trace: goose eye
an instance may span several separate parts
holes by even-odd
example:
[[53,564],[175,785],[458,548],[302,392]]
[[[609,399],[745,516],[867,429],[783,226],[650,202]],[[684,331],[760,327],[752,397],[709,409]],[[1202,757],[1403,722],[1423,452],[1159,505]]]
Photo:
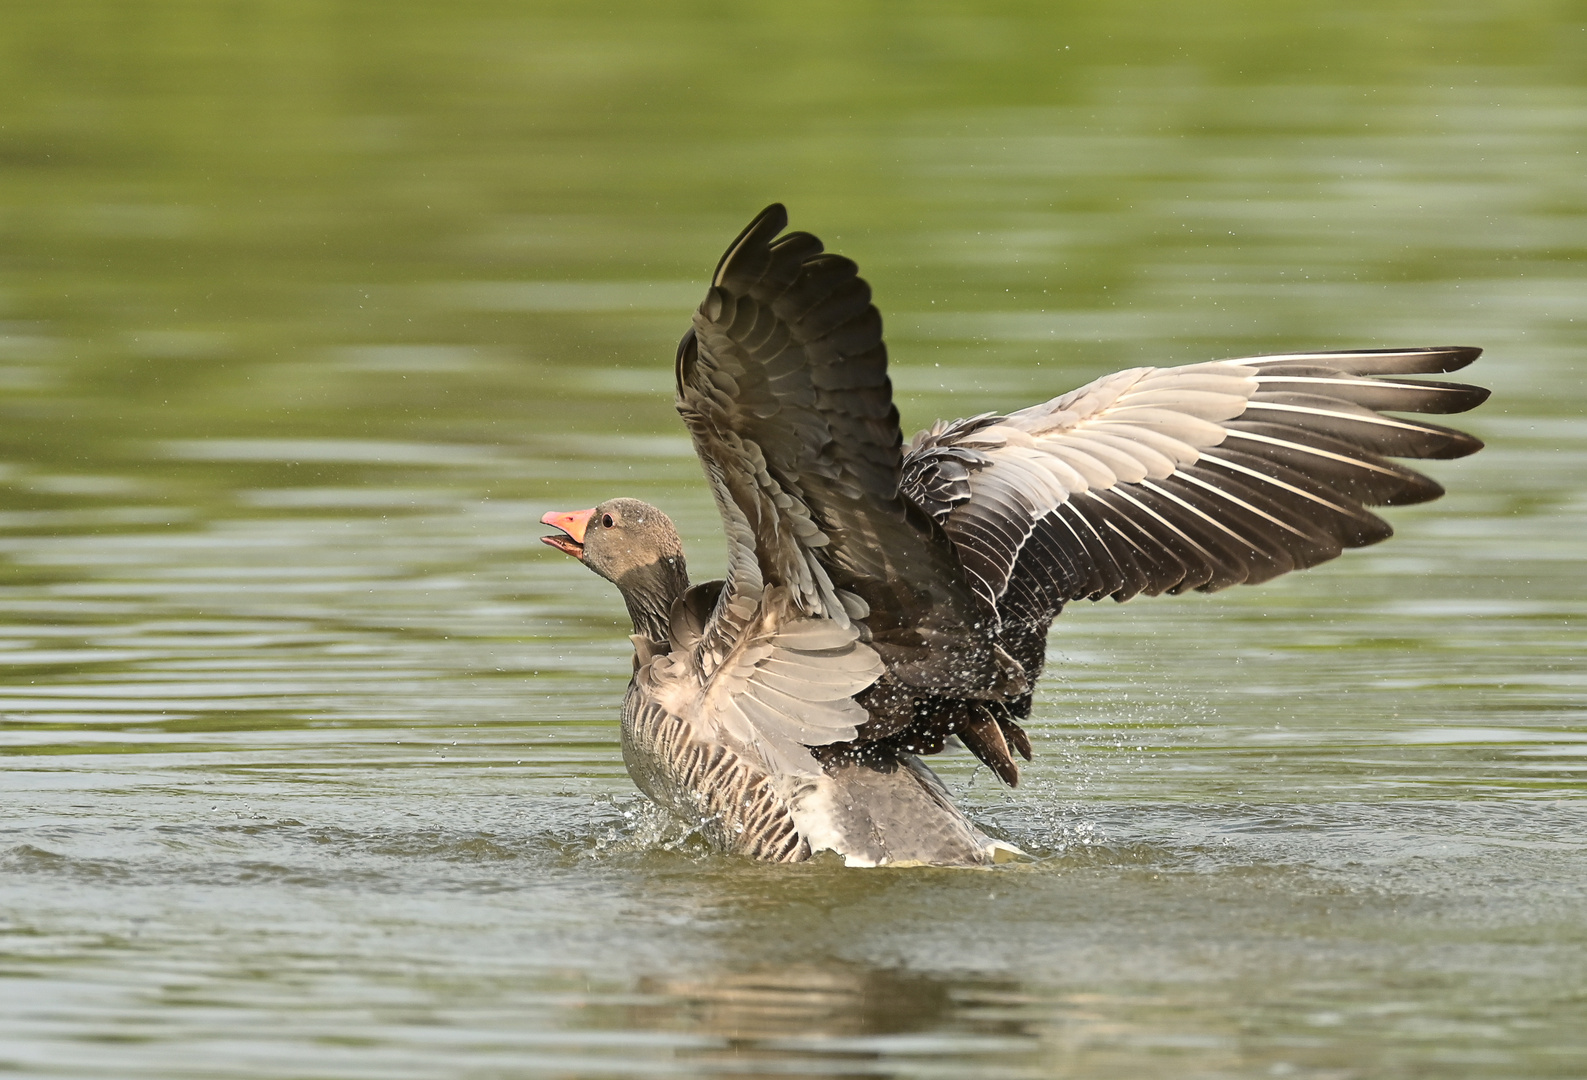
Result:
[[611,514],[604,514],[601,519],[602,526],[606,528],[612,528],[615,523]]

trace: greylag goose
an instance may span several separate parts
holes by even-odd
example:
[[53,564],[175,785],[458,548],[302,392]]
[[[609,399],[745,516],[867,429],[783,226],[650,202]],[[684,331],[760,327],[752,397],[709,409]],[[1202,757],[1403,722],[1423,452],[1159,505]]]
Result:
[[1011,787],[1032,750],[1024,730],[1051,623],[1067,601],[1214,590],[1265,581],[1389,537],[1390,525],[1364,508],[1425,502],[1443,493],[1438,483],[1390,458],[1459,458],[1483,445],[1460,431],[1385,413],[1462,413],[1487,398],[1482,388],[1403,377],[1463,369],[1481,350],[1443,347],[1295,353],[1119,372],[1029,409],[938,423],[904,446],[891,392],[880,316],[855,265],[806,232],[786,232],[785,208],[775,204],[759,214],[725,252],[676,355],[676,402],[715,495],[730,549],[725,579],[691,586],[677,529],[660,509],[627,497],[541,519],[560,531],[543,539],[618,586],[633,624],[634,673],[621,710],[623,759],[639,788],[722,850],[787,863],[832,850],[849,864],[985,865],[1017,850],[982,833],[921,759],[955,737]]

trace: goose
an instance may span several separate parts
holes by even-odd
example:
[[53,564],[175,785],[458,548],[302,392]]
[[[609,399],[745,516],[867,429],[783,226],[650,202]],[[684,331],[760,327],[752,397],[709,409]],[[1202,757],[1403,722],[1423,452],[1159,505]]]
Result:
[[1405,377],[1461,370],[1480,355],[1476,347],[1435,347],[1292,353],[1120,371],[1028,409],[936,423],[904,445],[889,382],[881,319],[856,265],[805,232],[787,232],[787,211],[777,203],[763,210],[725,251],[675,355],[676,403],[713,492],[729,546],[725,578],[692,585],[677,528],[661,509],[626,496],[541,519],[558,531],[542,540],[618,586],[632,623],[633,673],[620,713],[622,757],[638,788],[722,851],[789,864],[831,851],[849,865],[984,866],[1022,854],[972,823],[923,759],[956,739],[1010,787],[1033,752],[1025,731],[1050,625],[1066,603],[1252,585],[1388,538],[1392,528],[1368,509],[1437,499],[1442,487],[1391,458],[1458,459],[1482,448],[1475,436],[1402,415],[1462,413],[1487,399],[1482,387]]

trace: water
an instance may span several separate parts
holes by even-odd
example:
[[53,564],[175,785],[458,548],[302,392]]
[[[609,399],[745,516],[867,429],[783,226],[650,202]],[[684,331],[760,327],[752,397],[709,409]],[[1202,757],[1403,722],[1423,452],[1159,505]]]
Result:
[[[1567,1077],[1587,1073],[1586,575],[1582,575],[1587,98],[1580,20],[1549,4],[1350,4],[1292,14],[1234,5],[928,7],[579,9],[510,4],[211,7],[44,5],[8,14],[0,50],[0,957],[0,1072],[45,1077],[899,1076],[904,1077]],[[939,766],[979,819],[1040,857],[996,872],[767,868],[710,854],[645,809],[619,762],[615,715],[629,666],[619,599],[600,580],[537,542],[539,514],[628,493],[675,513],[699,577],[722,567],[715,515],[666,393],[673,346],[725,240],[772,198],[862,266],[885,313],[906,431],[938,417],[1029,404],[1118,367],[1300,347],[1472,343],[1490,350],[1471,374],[1497,391],[1466,423],[1491,443],[1477,458],[1428,466],[1451,490],[1438,504],[1393,511],[1394,541],[1254,590],[1071,609],[1055,628],[1025,785],[1008,793],[962,755]]]

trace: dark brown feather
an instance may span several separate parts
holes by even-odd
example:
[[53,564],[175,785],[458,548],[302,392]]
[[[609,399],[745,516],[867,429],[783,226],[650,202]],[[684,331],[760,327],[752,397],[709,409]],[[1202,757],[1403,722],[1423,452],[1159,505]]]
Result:
[[896,678],[915,686],[995,696],[1023,686],[1018,672],[995,644],[995,609],[975,593],[953,545],[931,517],[898,493],[902,440],[893,406],[880,318],[853,261],[823,252],[819,241],[803,232],[777,238],[787,214],[776,205],[761,214],[724,255],[680,353],[677,402],[718,491],[724,514],[753,536],[752,549],[738,551],[741,569],[729,576],[734,588],[756,577],[769,584],[797,581],[813,559],[835,587],[857,594],[869,606],[869,638]]

